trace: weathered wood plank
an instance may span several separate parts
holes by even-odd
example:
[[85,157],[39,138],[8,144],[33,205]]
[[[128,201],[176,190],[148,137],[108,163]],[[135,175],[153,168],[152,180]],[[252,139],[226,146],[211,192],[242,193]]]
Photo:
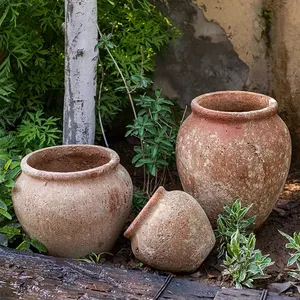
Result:
[[[152,299],[156,293],[165,282],[166,277],[137,271],[123,270],[117,268],[63,259],[0,248],[0,299],[12,300],[10,299],[22,299],[26,300],[37,299],[79,299],[83,300],[88,299]],[[179,279],[173,279],[159,299],[172,299],[177,300],[192,299],[213,300],[218,289],[217,287],[210,287],[191,281]]]
[[[17,299],[26,300],[51,300],[79,299],[83,300],[110,299],[126,300],[153,299],[157,292],[165,282],[167,277],[163,276],[159,276],[139,271],[125,270],[109,266],[93,264],[66,259],[28,253],[0,247],[0,300],[13,300]],[[196,282],[173,278],[160,298],[160,300],[167,299],[182,300],[186,299],[219,300],[232,300],[236,299],[243,300],[259,300],[262,292],[255,290],[221,290],[217,287],[207,286]],[[276,294],[270,293],[266,300],[274,300],[297,299],[277,296]]]
[[246,289],[241,290],[229,289],[223,289],[219,291],[218,290],[215,300],[236,300],[234,299],[242,300],[262,300],[260,299],[267,300],[288,300],[297,299],[294,297],[288,297],[280,296],[276,294],[272,293],[268,293],[266,297],[262,299],[262,295],[263,291]]

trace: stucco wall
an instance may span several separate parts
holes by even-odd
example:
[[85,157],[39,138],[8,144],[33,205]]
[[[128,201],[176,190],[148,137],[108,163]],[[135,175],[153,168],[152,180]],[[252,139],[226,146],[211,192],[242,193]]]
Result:
[[266,56],[266,44],[264,32],[265,26],[265,21],[262,17],[262,13],[263,9],[262,0],[220,0],[216,1],[208,0],[195,0],[194,2],[201,8],[208,21],[217,23],[226,33],[226,35],[232,44],[234,49],[242,61],[247,64],[249,68],[249,72],[246,84],[246,89],[255,91],[268,92],[268,82],[267,78],[268,70],[268,64]]
[[157,65],[155,75],[155,86],[163,89],[164,94],[172,98],[178,99],[182,108],[189,104],[192,99],[200,94],[217,90],[243,89],[247,81],[249,70],[248,66],[238,56],[226,34],[223,28],[213,22],[209,22],[205,17],[202,9],[190,1],[182,0],[172,0],[172,5],[169,7],[165,6],[161,1],[157,1],[157,5],[172,22],[178,26],[182,34],[175,44],[170,45],[166,55],[162,56],[157,59]]
[[274,13],[271,34],[272,45],[271,54],[272,72],[270,78],[271,87],[270,92],[279,103],[279,113],[287,124],[292,135],[294,150],[294,157],[300,159],[300,17],[300,4],[299,0],[293,0],[285,1],[277,0],[272,2],[272,8]]
[[195,96],[211,91],[224,90],[248,90],[263,93],[273,96],[279,102],[279,113],[289,127],[293,140],[293,144],[296,156],[300,158],[300,36],[300,0],[294,0],[285,1],[277,0],[183,0],[161,1],[157,0],[156,4],[169,19],[181,29],[182,35],[175,44],[171,45],[165,55],[157,59],[157,66],[155,76],[155,87],[162,88],[165,95],[178,100],[181,107],[187,106]]

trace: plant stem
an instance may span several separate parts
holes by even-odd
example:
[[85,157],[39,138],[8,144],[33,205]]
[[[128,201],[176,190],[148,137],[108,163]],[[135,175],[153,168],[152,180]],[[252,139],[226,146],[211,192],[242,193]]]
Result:
[[99,121],[102,133],[106,147],[109,148],[109,144],[108,144],[106,136],[103,125],[101,115],[100,106],[101,102],[102,88],[104,80],[104,74],[103,67],[102,63],[100,59],[100,54],[99,56],[99,60],[101,67],[101,72],[102,76],[100,85],[99,86],[98,103],[98,113]]
[[[135,119],[137,119],[137,116],[133,100],[128,86],[124,76],[118,64],[108,47],[105,44],[105,48],[110,56],[116,67],[121,77],[126,89],[126,91],[130,101],[134,116]],[[143,166],[144,180],[144,186],[143,190],[145,191],[146,171],[145,166]],[[140,140],[143,157],[144,159],[144,149],[143,142]],[[100,37],[103,38],[103,36],[98,25],[97,26],[97,27]]]
[[182,118],[180,122],[181,125],[184,120],[187,110],[187,105],[186,105]]
[[[130,101],[132,108],[135,119],[137,119],[137,116],[133,101],[129,88],[122,72],[118,64],[108,47],[105,44],[105,48],[110,56],[116,67],[121,77],[124,84]],[[98,31],[101,38],[103,38],[103,36],[98,25],[97,24]]]

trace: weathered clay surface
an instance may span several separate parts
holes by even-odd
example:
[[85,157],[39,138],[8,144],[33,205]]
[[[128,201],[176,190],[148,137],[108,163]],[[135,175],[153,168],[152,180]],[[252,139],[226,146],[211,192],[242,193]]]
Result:
[[31,236],[42,242],[48,248],[50,255],[68,257],[80,257],[92,252],[100,253],[111,249],[122,229],[130,211],[132,196],[132,183],[129,174],[119,163],[119,156],[112,150],[98,146],[82,145],[71,145],[46,148],[32,153],[26,156],[21,162],[22,172],[13,190],[13,203],[16,214],[25,231]]
[[176,152],[177,156],[177,167],[184,190],[198,200],[215,228],[217,215],[222,213],[224,204],[232,204],[235,199],[240,199],[243,205],[254,203],[250,215],[256,215],[256,227],[260,226],[266,219],[270,213],[283,187],[289,170],[291,154],[291,144],[289,132],[285,124],[277,115],[277,102],[272,98],[259,94],[244,92],[234,92],[230,91],[207,94],[196,98],[192,102],[192,113],[185,121],[181,127],[178,135]]
[[215,243],[215,239],[213,231],[209,221],[204,211],[194,198],[182,191],[174,191],[168,192],[161,186],[155,193],[143,209],[124,234],[125,237],[131,239],[131,244],[132,250],[137,259],[148,265],[158,269],[174,272],[190,272],[196,270],[206,258],[212,249]]

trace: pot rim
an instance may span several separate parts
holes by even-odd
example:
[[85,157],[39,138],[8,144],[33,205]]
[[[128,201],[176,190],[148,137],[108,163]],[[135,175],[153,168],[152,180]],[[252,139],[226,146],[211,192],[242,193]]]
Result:
[[[77,145],[62,145],[58,146],[48,147],[32,152],[24,157],[21,162],[21,166],[22,172],[31,177],[44,180],[59,180],[82,179],[88,177],[90,178],[97,177],[115,168],[119,164],[120,160],[119,156],[114,150],[100,146],[92,145]],[[40,170],[33,167],[28,164],[28,159],[35,155],[39,153],[45,152],[54,149],[67,149],[65,148],[74,149],[74,148],[81,149],[87,149],[91,148],[99,150],[104,154],[104,157],[109,158],[109,161],[103,165],[85,170],[72,172],[59,172]]]
[[[205,118],[211,119],[215,119],[223,121],[232,121],[230,122],[239,121],[245,121],[250,120],[261,119],[275,115],[276,115],[278,108],[278,104],[276,100],[269,96],[263,94],[251,92],[243,91],[217,91],[219,92],[208,93],[201,95],[197,97],[192,100],[191,105],[192,112]],[[241,97],[245,96],[250,98],[257,99],[266,100],[266,107],[260,109],[244,111],[226,111],[210,109],[205,107],[201,105],[201,101],[208,98],[212,98],[224,95],[226,95],[227,98],[229,94],[234,98]]]
[[160,186],[155,192],[137,216],[133,221],[125,232],[124,235],[127,239],[131,239],[140,226],[147,218],[151,213],[153,208],[155,207],[158,202],[162,197],[167,192],[163,186]]

